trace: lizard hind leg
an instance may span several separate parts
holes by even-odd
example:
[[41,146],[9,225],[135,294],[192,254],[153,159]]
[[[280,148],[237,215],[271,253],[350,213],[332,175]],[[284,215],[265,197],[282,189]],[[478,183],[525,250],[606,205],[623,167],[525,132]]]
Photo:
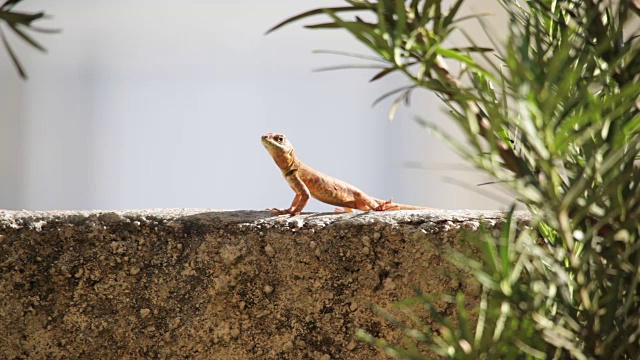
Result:
[[378,201],[374,198],[361,192],[358,192],[354,194],[355,196],[355,208],[362,211],[367,211],[376,210],[380,206]]
[[376,206],[374,210],[377,211],[382,211],[393,210],[397,209],[397,204],[394,204],[393,202],[393,198],[389,199],[391,200],[386,201],[382,201]]

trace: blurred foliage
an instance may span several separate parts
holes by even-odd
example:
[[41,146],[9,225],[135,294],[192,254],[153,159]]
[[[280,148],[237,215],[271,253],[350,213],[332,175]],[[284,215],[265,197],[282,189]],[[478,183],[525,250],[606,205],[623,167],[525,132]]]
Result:
[[37,42],[26,30],[47,33],[56,33],[60,30],[50,29],[44,29],[35,27],[32,23],[47,16],[43,12],[33,13],[27,13],[14,11],[13,8],[23,0],[6,0],[0,7],[0,37],[3,44],[22,78],[26,79],[27,75],[17,56],[10,45],[8,41],[2,26],[4,24],[16,35],[33,47],[45,53],[46,49]]
[[[496,239],[482,232],[471,238],[483,255],[481,259],[461,258],[457,262],[472,272],[483,287],[482,302],[471,317],[457,296],[457,321],[447,320],[434,309],[431,297],[420,294],[397,305],[403,307],[420,305],[430,311],[436,325],[404,324],[387,313],[382,315],[404,330],[412,345],[395,346],[361,331],[358,336],[399,358],[424,359],[418,344],[425,344],[442,356],[455,359],[576,358],[636,359],[640,353],[640,240],[640,171],[636,163],[640,149],[640,70],[639,1],[553,0],[499,1],[509,20],[507,41],[500,41],[490,34],[492,48],[481,46],[460,24],[473,19],[484,25],[483,15],[460,16],[458,12],[464,0],[453,1],[449,7],[437,0],[347,0],[345,6],[314,9],[286,20],[270,30],[323,13],[329,20],[305,26],[312,29],[338,29],[348,32],[375,55],[340,54],[370,60],[382,67],[371,80],[376,81],[391,73],[404,74],[411,84],[387,94],[396,97],[389,115],[417,89],[427,89],[437,94],[450,110],[452,119],[464,133],[464,141],[458,141],[439,130],[437,126],[419,117],[418,122],[448,142],[463,157],[512,190],[534,215],[533,223],[518,233],[510,212],[502,235]],[[447,40],[457,32],[469,42],[465,47],[450,47]]]

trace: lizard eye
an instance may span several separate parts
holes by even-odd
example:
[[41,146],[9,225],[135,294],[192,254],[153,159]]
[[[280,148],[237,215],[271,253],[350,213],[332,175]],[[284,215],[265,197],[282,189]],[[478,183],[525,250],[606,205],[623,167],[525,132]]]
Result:
[[276,139],[276,141],[280,143],[283,142],[284,138],[283,136],[278,136]]

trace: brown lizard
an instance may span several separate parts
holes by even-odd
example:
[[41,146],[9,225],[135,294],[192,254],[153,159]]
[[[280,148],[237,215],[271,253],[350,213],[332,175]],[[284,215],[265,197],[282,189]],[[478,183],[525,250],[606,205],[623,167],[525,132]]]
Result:
[[267,209],[279,215],[284,214],[296,215],[300,214],[311,196],[323,202],[336,206],[343,207],[345,212],[350,212],[354,209],[365,211],[408,210],[427,209],[431,208],[393,203],[392,200],[386,201],[378,199],[368,195],[359,189],[347,183],[324,174],[304,164],[296,157],[293,146],[283,134],[269,133],[261,137],[262,143],[277,164],[286,180],[296,194],[290,208],[284,209],[271,208]]

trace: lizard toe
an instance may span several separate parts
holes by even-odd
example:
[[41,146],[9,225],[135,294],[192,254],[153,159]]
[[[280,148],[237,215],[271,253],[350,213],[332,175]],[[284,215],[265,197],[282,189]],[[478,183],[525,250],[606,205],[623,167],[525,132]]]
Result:
[[393,203],[393,199],[391,198],[390,200],[382,202],[378,206],[373,209],[376,211],[383,211],[395,209],[397,206]]
[[266,209],[274,214],[278,215],[289,214],[289,213],[290,212],[285,209],[271,208]]

